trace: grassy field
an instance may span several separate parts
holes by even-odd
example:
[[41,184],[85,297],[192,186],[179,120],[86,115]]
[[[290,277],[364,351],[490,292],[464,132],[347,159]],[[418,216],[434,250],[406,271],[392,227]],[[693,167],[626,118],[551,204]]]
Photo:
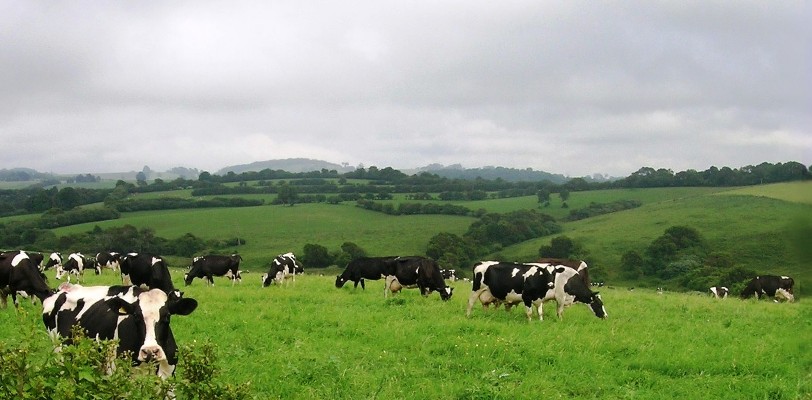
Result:
[[[563,224],[564,234],[583,244],[594,271],[607,281],[632,286],[640,283],[618,281],[620,258],[628,250],[643,251],[648,244],[671,226],[684,225],[697,229],[704,237],[712,251],[728,254],[741,266],[763,273],[787,274],[795,276],[799,293],[810,294],[803,283],[812,279],[812,271],[807,267],[812,238],[812,182],[776,184],[742,188],[679,188],[619,189],[571,193],[567,208],[562,208],[560,199],[553,194],[550,206],[540,208],[535,196],[454,203],[476,210],[481,208],[493,212],[503,212],[532,208],[561,219],[572,209],[585,207],[593,202],[602,203],[628,199],[642,201],[643,207]],[[141,228],[150,226],[159,237],[176,238],[188,232],[205,239],[246,238],[247,245],[221,251],[228,252],[238,251],[244,256],[245,269],[256,269],[265,265],[274,255],[289,251],[300,252],[306,243],[320,244],[333,251],[346,241],[356,243],[373,255],[424,254],[428,239],[440,232],[462,234],[475,219],[471,217],[429,215],[391,216],[360,209],[350,202],[337,205],[317,204],[300,204],[293,207],[267,205],[236,209],[171,210],[147,212],[124,213],[120,219],[60,228],[53,231],[58,235],[89,231],[96,225],[106,228],[128,224]],[[508,247],[486,258],[525,261],[535,259],[541,246],[549,243],[551,236],[531,240]],[[188,191],[143,194],[150,197],[189,196]],[[173,266],[180,266],[189,260],[169,259]],[[1,223],[31,216],[0,218]],[[392,203],[409,202],[402,196],[396,196]],[[255,195],[264,198],[269,201],[272,195]],[[77,249],[57,249],[67,253]]]
[[[522,310],[485,312],[477,305],[470,320],[464,316],[470,284],[457,281],[452,299],[442,303],[437,294],[422,299],[413,289],[384,300],[381,281],[368,283],[367,290],[333,287],[333,276],[304,275],[288,286],[260,287],[258,276],[248,275],[242,284],[233,287],[224,279],[217,279],[213,288],[198,280],[185,289],[185,296],[199,299],[199,308],[190,316],[173,318],[172,326],[178,343],[208,341],[216,345],[222,376],[232,383],[247,383],[256,399],[505,399],[530,398],[627,399],[713,399],[791,399],[812,397],[812,349],[807,334],[812,328],[812,303],[777,304],[765,301],[730,299],[718,300],[705,296],[604,287],[601,292],[610,318],[599,321],[581,304],[567,309],[562,322],[555,319],[554,302],[545,307],[545,321],[527,321]],[[0,310],[0,341],[19,341],[17,323],[41,325],[40,308],[26,302],[22,307],[30,312],[22,320],[13,309]],[[118,278],[108,270],[101,276],[87,276],[86,284],[113,284]],[[176,285],[181,285],[182,270],[173,270]],[[36,340],[48,341],[44,329]]]

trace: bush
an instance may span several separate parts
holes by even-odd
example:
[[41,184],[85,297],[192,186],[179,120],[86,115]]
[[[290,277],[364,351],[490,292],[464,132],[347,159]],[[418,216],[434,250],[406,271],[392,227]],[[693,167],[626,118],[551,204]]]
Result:
[[126,399],[171,398],[177,393],[180,398],[197,399],[244,399],[250,397],[250,386],[246,384],[220,384],[214,345],[210,343],[193,343],[180,348],[179,376],[162,380],[155,375],[155,364],[147,364],[133,368],[129,356],[115,357],[116,341],[98,341],[82,336],[79,329],[75,330],[70,345],[64,345],[59,352],[54,352],[51,343],[44,339],[45,334],[41,325],[33,323],[23,308],[18,310],[19,320],[19,340],[12,343],[0,342],[0,399]]

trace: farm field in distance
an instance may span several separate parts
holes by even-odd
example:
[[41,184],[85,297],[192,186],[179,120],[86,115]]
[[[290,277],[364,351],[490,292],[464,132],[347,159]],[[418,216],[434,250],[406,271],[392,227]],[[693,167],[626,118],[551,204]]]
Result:
[[[451,301],[442,302],[436,293],[424,299],[414,290],[408,290],[384,300],[382,281],[368,281],[367,290],[334,287],[334,276],[309,273],[286,286],[260,287],[258,276],[245,276],[242,283],[232,287],[227,279],[217,278],[215,287],[208,287],[200,279],[183,288],[181,268],[172,270],[175,284],[200,303],[192,315],[173,318],[172,328],[179,344],[207,341],[215,344],[221,376],[230,383],[248,383],[255,398],[324,399],[436,399],[525,398],[531,393],[538,398],[659,398],[686,399],[709,398],[782,399],[809,398],[812,394],[812,350],[805,334],[812,326],[812,309],[808,300],[791,304],[730,298],[721,300],[707,296],[615,287],[600,289],[610,318],[600,321],[585,306],[576,304],[565,311],[563,322],[555,318],[555,302],[546,303],[544,321],[527,321],[521,306],[508,313],[501,309],[484,312],[477,303],[470,318],[464,317],[470,283],[458,281]],[[21,314],[12,309],[0,310],[0,341],[19,341],[20,323],[41,326],[41,333],[31,340],[48,341],[40,316],[41,306],[24,301]],[[101,276],[86,275],[85,285],[116,284],[119,276],[106,270]]]

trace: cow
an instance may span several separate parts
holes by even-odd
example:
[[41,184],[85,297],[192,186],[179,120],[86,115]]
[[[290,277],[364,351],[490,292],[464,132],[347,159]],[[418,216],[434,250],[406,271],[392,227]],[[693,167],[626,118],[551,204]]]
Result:
[[378,280],[388,275],[393,275],[394,271],[394,260],[398,257],[392,256],[387,257],[362,257],[349,262],[342,273],[336,277],[335,284],[336,288],[341,288],[348,281],[354,281],[354,288],[357,288],[360,282],[363,291],[365,288],[364,279],[373,280]]
[[70,344],[73,326],[80,327],[85,336],[99,340],[118,339],[116,355],[130,354],[133,365],[148,361],[156,361],[158,365],[156,373],[160,378],[165,379],[173,375],[178,361],[176,344],[170,325],[170,315],[190,315],[197,307],[197,301],[190,298],[172,298],[160,289],[145,289],[133,286],[96,286],[86,287],[65,283],[60,286],[58,291],[43,300],[43,322],[50,335],[55,338],[62,337]]
[[123,285],[145,286],[151,289],[159,289],[163,291],[171,297],[176,298],[182,297],[182,293],[175,289],[166,261],[162,257],[143,253],[129,253],[121,257],[120,266],[120,271]]
[[443,278],[444,279],[452,281],[450,282],[455,282],[457,278],[455,269],[441,269],[441,274]]
[[794,302],[794,295],[793,293],[794,279],[788,276],[762,275],[750,280],[741,294],[741,298],[746,299],[754,296],[758,299],[765,297],[772,297],[777,303],[780,298],[789,302]]
[[384,294],[386,298],[389,293],[395,293],[399,291],[404,287],[418,287],[422,296],[428,296],[431,292],[436,291],[439,293],[442,300],[446,301],[450,299],[453,293],[453,289],[447,286],[441,274],[437,264],[433,259],[417,256],[411,256],[407,257],[398,257],[394,259],[394,271],[388,271],[390,272],[385,279],[385,289]]
[[191,266],[188,272],[184,276],[184,281],[187,286],[191,284],[194,278],[206,278],[207,284],[213,286],[214,284],[213,276],[226,276],[232,280],[232,287],[235,282],[241,282],[241,276],[239,268],[242,257],[236,253],[229,256],[219,255],[208,255],[194,258]]
[[17,292],[24,292],[30,295],[36,296],[40,301],[54,293],[48,286],[44,278],[26,252],[22,251],[13,251],[0,254],[0,304],[3,308],[7,307],[7,296],[10,294],[15,305],[18,306],[17,297]]
[[714,298],[727,298],[727,297],[729,293],[729,289],[727,287],[721,286],[714,286],[709,289],[709,290]]
[[269,286],[273,283],[281,284],[291,278],[295,283],[295,275],[302,274],[304,271],[302,264],[296,259],[294,254],[289,252],[276,256],[270,265],[267,273],[263,274],[261,278],[263,288]]
[[524,303],[528,320],[532,319],[534,305],[541,321],[543,317],[542,304],[550,300],[557,300],[557,318],[562,319],[564,308],[576,302],[587,304],[596,316],[603,319],[608,317],[598,292],[592,292],[584,281],[583,275],[576,269],[563,265],[553,265],[546,263],[507,263],[495,261],[485,261],[474,265],[472,291],[469,297],[466,315],[470,317],[473,306],[478,299],[486,309],[491,303],[505,303],[507,311],[513,304]]
[[63,265],[57,265],[56,272],[56,280],[61,280],[63,276],[67,275],[68,282],[70,282],[70,275],[72,274],[77,276],[77,280],[82,278],[84,272],[84,268],[87,263],[86,259],[83,254],[76,252],[78,253],[71,253]]
[[121,255],[116,252],[100,252],[96,254],[95,259],[94,267],[96,275],[101,274],[103,268],[108,268],[114,271],[120,269],[120,265]]
[[52,252],[49,256],[48,261],[46,261],[45,265],[42,265],[40,269],[43,273],[44,272],[51,268],[57,268],[57,269],[62,267],[62,257],[61,253],[57,252]]
[[504,302],[507,311],[513,305],[524,302],[528,319],[532,319],[534,305],[541,320],[542,316],[542,300],[554,287],[553,273],[545,268],[546,264],[526,264],[492,261],[485,261],[474,266],[473,271],[474,276],[471,295],[469,297],[466,315],[470,317],[474,303],[479,300],[485,309],[494,302],[497,306]]

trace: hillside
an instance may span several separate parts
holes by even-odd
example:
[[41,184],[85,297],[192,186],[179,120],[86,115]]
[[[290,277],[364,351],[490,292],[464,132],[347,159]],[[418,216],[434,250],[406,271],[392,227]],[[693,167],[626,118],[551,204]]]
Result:
[[[562,224],[566,235],[582,245],[596,277],[617,284],[632,286],[659,286],[657,280],[625,281],[621,276],[620,257],[627,251],[643,252],[647,246],[671,226],[687,226],[697,230],[714,253],[727,254],[738,266],[762,273],[789,274],[797,277],[799,290],[804,291],[804,282],[812,278],[806,266],[804,249],[812,248],[809,242],[812,210],[812,182],[766,185],[749,188],[682,188],[618,189],[572,193],[566,210],[556,198],[548,208],[540,208],[535,196],[452,203],[471,208],[503,213],[533,207],[562,221],[571,209],[623,199],[639,200],[643,205],[639,208]],[[423,254],[430,238],[440,232],[463,235],[475,218],[438,215],[414,215],[392,216],[360,209],[352,202],[337,204],[300,204],[293,207],[272,206],[268,195],[264,206],[233,209],[175,210],[123,213],[120,219],[72,226],[53,230],[57,236],[90,231],[97,225],[104,229],[128,224],[138,227],[151,227],[159,237],[176,238],[188,232],[205,239],[220,239],[238,236],[246,239],[246,245],[223,251],[240,251],[250,269],[262,268],[274,254],[290,251],[300,252],[305,244],[319,244],[335,252],[344,241],[356,243],[372,255]],[[554,236],[535,239],[504,248],[488,258],[524,261],[536,259],[540,246],[549,244]],[[389,201],[393,204],[412,201],[399,198]]]

